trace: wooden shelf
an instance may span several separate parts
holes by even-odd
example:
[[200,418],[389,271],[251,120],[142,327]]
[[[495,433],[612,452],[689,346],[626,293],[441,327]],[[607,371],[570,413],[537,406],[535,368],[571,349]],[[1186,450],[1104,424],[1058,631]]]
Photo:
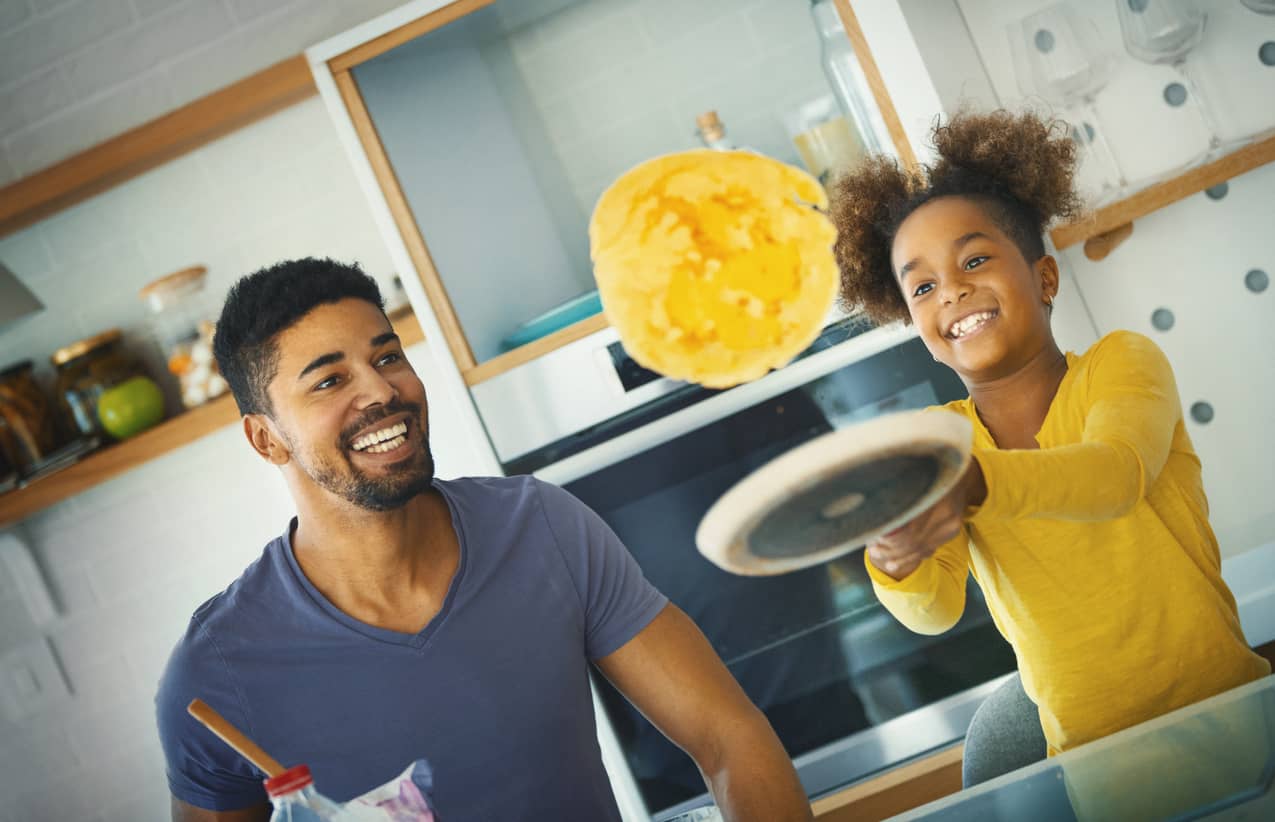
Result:
[[603,313],[598,313],[483,362],[462,372],[465,381],[470,387],[504,373],[527,362],[589,335],[608,327],[609,323]]
[[224,135],[317,93],[311,70],[304,56],[297,55],[211,94],[0,189],[0,237],[9,234],[204,145]]
[[917,759],[813,802],[812,811],[817,822],[853,822],[865,820],[883,820],[960,791],[963,744],[956,744],[940,751]]
[[1171,179],[1160,182],[1100,209],[1082,219],[1056,228],[1050,234],[1054,246],[1060,250],[1112,232],[1152,212],[1275,160],[1275,135],[1246,145],[1209,163],[1193,168]]
[[[228,394],[172,418],[137,436],[96,452],[68,467],[41,478],[24,487],[0,495],[0,529],[12,524],[30,515],[238,421],[240,417],[233,398]],[[409,310],[393,314],[392,323],[405,347],[424,340],[418,318]]]

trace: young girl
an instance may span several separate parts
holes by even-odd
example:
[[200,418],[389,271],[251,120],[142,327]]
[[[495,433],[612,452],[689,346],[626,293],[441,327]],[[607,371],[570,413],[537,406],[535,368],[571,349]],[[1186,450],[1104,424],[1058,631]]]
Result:
[[996,625],[1016,651],[1024,690],[1037,707],[1051,755],[1266,675],[1271,665],[1247,648],[1233,597],[1221,578],[1219,548],[1209,524],[1199,462],[1186,431],[1172,369],[1154,342],[1133,332],[1113,331],[1080,355],[1061,352],[1051,333],[1050,315],[1060,282],[1057,261],[1045,251],[1042,234],[1051,219],[1076,215],[1080,206],[1072,187],[1075,148],[1064,126],[1028,114],[959,115],[933,131],[938,162],[918,174],[907,173],[885,158],[874,158],[837,182],[831,199],[843,301],[881,322],[900,320],[914,324],[931,354],[960,375],[971,396],[945,407],[968,417],[974,426],[973,461],[955,491],[929,511],[867,549],[866,564],[881,602],[913,631],[934,635],[953,627],[963,611],[966,576],[972,572],[984,592]]

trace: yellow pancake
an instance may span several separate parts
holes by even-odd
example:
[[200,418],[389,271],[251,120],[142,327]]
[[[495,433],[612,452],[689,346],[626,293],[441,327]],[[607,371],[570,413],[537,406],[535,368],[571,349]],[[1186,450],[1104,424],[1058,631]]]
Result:
[[811,207],[827,208],[826,194],[817,180],[802,170],[751,152],[701,149],[663,156],[644,162],[624,174],[600,196],[588,227],[594,271],[607,320],[615,327],[627,352],[642,366],[674,378],[721,389],[754,379],[790,361],[816,338],[837,291],[838,275],[832,251],[836,231],[824,214]]

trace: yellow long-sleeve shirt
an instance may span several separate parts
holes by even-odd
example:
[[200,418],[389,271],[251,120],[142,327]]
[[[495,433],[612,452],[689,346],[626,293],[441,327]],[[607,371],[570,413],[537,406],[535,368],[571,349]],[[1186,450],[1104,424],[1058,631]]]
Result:
[[1015,649],[1025,691],[1038,706],[1051,755],[1269,674],[1270,664],[1247,647],[1241,630],[1234,598],[1221,578],[1219,549],[1208,520],[1199,462],[1184,426],[1175,380],[1167,358],[1149,338],[1129,332],[1114,332],[1079,356],[1067,353],[1068,369],[1036,438],[1040,450],[1000,450],[979,418],[971,399],[946,405],[974,423],[973,452],[987,480],[984,504],[967,512],[962,536],[946,544],[903,580],[895,581],[866,561],[878,596],[887,609],[912,630],[933,635],[949,629],[963,613],[966,575],[972,572],[983,591],[996,626]]

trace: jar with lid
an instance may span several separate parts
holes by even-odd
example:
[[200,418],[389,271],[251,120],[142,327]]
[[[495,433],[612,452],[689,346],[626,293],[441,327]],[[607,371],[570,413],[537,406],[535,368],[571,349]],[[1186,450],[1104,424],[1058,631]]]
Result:
[[52,358],[56,371],[56,393],[58,402],[72,430],[84,438],[100,440],[104,433],[118,439],[124,439],[153,426],[164,418],[163,394],[138,361],[124,349],[121,330],[112,329],[57,350]]
[[32,361],[26,360],[0,370],[0,441],[21,474],[29,475],[62,443],[56,420],[56,413],[51,402],[34,378]]
[[213,324],[209,321],[204,289],[207,270],[204,266],[195,266],[172,273],[152,282],[141,290],[140,295],[150,309],[150,324],[152,332],[163,352],[168,370],[180,383],[182,404],[188,408],[195,407],[225,392],[228,388],[225,380],[218,374],[212,351]]

